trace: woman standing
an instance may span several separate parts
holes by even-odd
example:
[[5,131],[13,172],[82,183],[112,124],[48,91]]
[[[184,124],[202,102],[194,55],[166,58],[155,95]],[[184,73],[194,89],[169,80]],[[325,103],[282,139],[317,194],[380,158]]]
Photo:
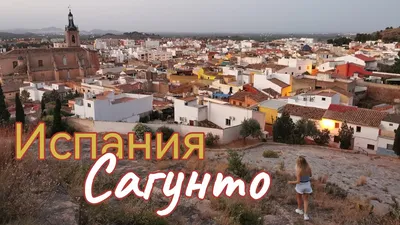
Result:
[[[308,211],[308,202],[309,196],[312,192],[311,181],[310,179],[312,175],[312,172],[310,167],[306,160],[303,156],[299,156],[297,160],[296,161],[296,176],[297,180],[295,181],[289,181],[288,184],[296,184],[295,190],[297,191],[296,195],[298,206],[295,212],[301,215],[305,214],[304,215],[304,220],[309,220]],[[304,211],[300,208],[302,208],[302,203],[304,203]]]

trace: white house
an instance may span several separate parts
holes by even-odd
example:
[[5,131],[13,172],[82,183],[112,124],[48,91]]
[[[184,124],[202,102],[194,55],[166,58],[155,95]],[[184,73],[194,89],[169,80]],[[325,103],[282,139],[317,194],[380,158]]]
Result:
[[365,61],[362,60],[354,56],[350,55],[345,55],[347,56],[338,57],[333,60],[336,61],[342,61],[346,63],[352,63],[365,67],[366,65]]
[[384,119],[387,113],[374,110],[359,108],[351,106],[338,105],[332,104],[325,113],[321,122],[322,128],[329,129],[331,133],[334,137],[334,142],[339,142],[338,137],[337,138],[339,129],[345,120],[350,128],[351,126],[354,130],[354,147],[356,150],[359,148],[375,153],[378,147],[378,137],[379,137],[381,121]]
[[152,111],[153,107],[153,95],[127,94],[123,94],[115,95],[114,92],[105,92],[99,95],[93,95],[90,93],[85,93],[84,97],[75,99],[74,110],[75,115],[80,118],[90,119],[95,120],[101,121],[120,122],[139,122],[140,117],[148,115]]
[[380,127],[380,131],[378,139],[378,148],[377,150],[378,154],[387,155],[395,155],[394,150],[393,152],[393,147],[395,135],[395,131],[396,129],[400,129],[400,115],[396,114],[388,114],[381,122]]
[[20,88],[20,93],[25,90],[26,91],[30,94],[30,100],[35,101],[41,101],[44,93],[49,92],[55,90],[62,96],[63,96],[71,89],[67,87],[63,84],[57,83],[49,85],[48,85],[43,82],[31,82],[30,81],[29,86],[25,86]]
[[326,92],[320,92],[317,94],[302,94],[298,95],[288,98],[288,104],[290,104],[302,106],[319,108],[324,109],[328,109],[331,104],[340,104],[340,95],[334,92],[324,91]]
[[335,69],[337,65],[345,64],[345,62],[343,61],[328,61],[330,62],[326,62],[318,66],[317,68],[320,72],[324,72],[328,71],[333,70]]
[[312,69],[312,60],[306,59],[286,58],[280,58],[277,64],[280,65],[285,66],[287,67],[283,69],[278,71],[280,73],[285,73],[294,75],[301,74],[305,72],[309,72],[311,75]]
[[197,97],[189,97],[182,99],[175,99],[174,103],[175,121],[180,124],[188,125],[197,126],[199,122],[207,120],[213,123],[223,129],[240,125],[245,119],[253,119],[257,120],[260,124],[263,131],[265,124],[265,117],[264,113],[245,108],[233,106],[225,102],[210,100],[201,96]]

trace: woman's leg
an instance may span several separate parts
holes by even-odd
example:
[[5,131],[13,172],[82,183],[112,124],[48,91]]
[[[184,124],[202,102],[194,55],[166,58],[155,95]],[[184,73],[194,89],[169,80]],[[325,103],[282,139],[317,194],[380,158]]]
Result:
[[304,209],[304,213],[307,214],[308,214],[308,207],[309,201],[308,203],[309,194],[304,193],[306,194],[303,195]]
[[302,209],[303,204],[302,203],[302,195],[298,193],[296,193],[296,197],[298,206],[298,209]]

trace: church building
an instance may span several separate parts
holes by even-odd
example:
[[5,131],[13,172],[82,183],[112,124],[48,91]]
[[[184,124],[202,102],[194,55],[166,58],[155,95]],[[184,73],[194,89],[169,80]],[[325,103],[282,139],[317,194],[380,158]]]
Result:
[[96,51],[91,50],[80,47],[80,42],[79,29],[74,23],[73,15],[70,10],[68,17],[68,24],[65,28],[65,43],[59,48],[43,48],[21,49],[15,49],[5,53],[0,54],[0,73],[4,78],[12,76],[19,76],[24,75],[28,77],[28,80],[33,82],[38,81],[61,81],[78,80],[95,74],[100,69],[98,54]]

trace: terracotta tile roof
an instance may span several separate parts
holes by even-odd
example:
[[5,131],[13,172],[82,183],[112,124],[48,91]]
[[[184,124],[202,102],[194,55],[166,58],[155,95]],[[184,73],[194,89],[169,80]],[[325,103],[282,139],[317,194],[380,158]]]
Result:
[[386,115],[384,119],[383,120],[383,121],[395,123],[400,124],[400,114],[390,114]]
[[357,108],[358,107],[331,104],[323,117],[327,119],[330,119],[338,121],[345,121],[353,124],[374,127],[378,127],[383,119],[388,113],[378,111],[369,109]]
[[395,108],[393,107],[395,106],[386,104],[383,104],[375,106],[372,108],[373,110],[382,111],[389,110]]
[[246,98],[246,97],[251,99],[257,102],[261,102],[269,99],[269,97],[263,93],[259,91],[257,93],[246,91],[238,91],[240,92],[236,92],[234,95],[230,96],[230,99],[236,100],[244,102]]
[[328,97],[332,97],[338,93],[333,92],[323,91],[317,94],[316,95]]
[[290,104],[286,104],[281,111],[282,112],[286,112],[293,116],[296,116],[309,119],[317,120],[321,120],[324,115],[326,111],[325,109],[316,108],[312,107],[308,107]]
[[190,96],[180,99],[181,100],[188,102],[194,101],[198,99],[197,98],[196,96]]
[[281,87],[282,88],[284,88],[289,86],[291,85],[284,83],[286,82],[283,82],[280,80],[276,78],[272,78],[274,79],[269,79],[269,81]]
[[116,99],[111,103],[113,104],[117,104],[131,101],[135,100],[135,98],[125,97],[121,97],[123,98]]
[[261,90],[273,97],[280,96],[280,93],[277,92],[271,88],[269,88]]
[[365,55],[361,54],[357,54],[354,56],[366,62],[372,62],[376,61],[376,59],[372,57],[369,57]]

